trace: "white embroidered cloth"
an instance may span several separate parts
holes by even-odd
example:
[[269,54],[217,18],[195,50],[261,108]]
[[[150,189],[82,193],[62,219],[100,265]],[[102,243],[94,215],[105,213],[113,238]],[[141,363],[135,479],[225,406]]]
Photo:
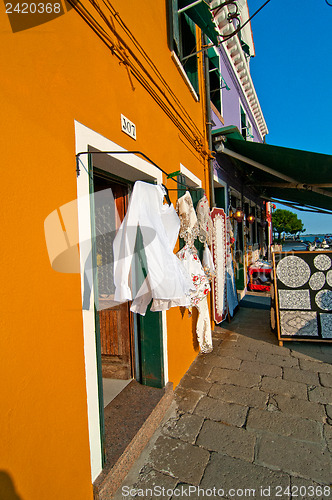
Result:
[[184,195],[177,200],[176,209],[180,219],[181,223],[180,232],[179,236],[184,239],[185,243],[189,245],[189,246],[193,246],[195,240],[198,236],[199,232],[199,226],[195,210],[194,209],[192,199],[190,193],[187,191]]
[[208,200],[205,194],[199,201],[197,205],[196,210],[199,227],[199,240],[203,243],[207,243],[207,245],[211,246],[212,242],[213,228],[213,224],[210,213],[210,209]]
[[[147,307],[152,298],[157,300],[152,306],[152,310],[164,310],[174,306],[187,306],[191,303],[189,295],[194,286],[183,265],[175,255],[173,249],[178,236],[180,221],[172,205],[163,205],[164,193],[162,186],[137,181],[134,185],[127,212],[113,243],[114,257],[114,273],[115,293],[114,300],[119,303],[133,300],[131,311],[144,315]],[[143,283],[136,281],[138,275],[144,276]],[[137,247],[137,241],[141,236],[141,246]]]
[[182,261],[187,272],[191,277],[195,290],[191,292],[191,306],[198,308],[198,319],[196,327],[196,332],[201,352],[211,352],[213,348],[212,345],[212,338],[210,320],[207,299],[207,295],[210,290],[210,285],[209,280],[205,273],[195,247],[190,247],[189,245],[185,245],[177,254],[178,258]]

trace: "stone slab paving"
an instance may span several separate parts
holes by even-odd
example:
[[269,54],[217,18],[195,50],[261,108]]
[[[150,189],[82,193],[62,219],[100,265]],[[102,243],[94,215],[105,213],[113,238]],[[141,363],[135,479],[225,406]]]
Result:
[[214,351],[206,355],[199,355],[175,391],[175,407],[158,430],[154,439],[140,457],[134,473],[129,474],[122,486],[115,495],[115,500],[141,498],[151,499],[158,498],[173,500],[177,498],[211,498],[238,499],[242,498],[297,499],[332,499],[332,345],[315,343],[290,342],[281,347],[269,329],[269,310],[242,308],[231,323],[224,323],[213,332]]
[[239,404],[224,402],[226,401],[217,400],[208,396],[204,396],[199,401],[195,408],[194,413],[208,419],[218,421],[228,425],[232,425],[238,427],[243,427],[246,421],[248,412],[248,407]]
[[253,373],[258,374],[262,376],[264,375],[274,377],[282,377],[282,367],[272,364],[262,363],[256,360],[257,361],[242,361],[240,366],[240,370],[249,373]]

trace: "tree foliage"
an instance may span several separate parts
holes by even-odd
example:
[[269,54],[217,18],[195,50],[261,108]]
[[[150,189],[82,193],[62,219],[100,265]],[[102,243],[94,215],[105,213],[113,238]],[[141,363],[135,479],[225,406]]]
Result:
[[298,233],[305,232],[306,230],[303,223],[301,219],[298,218],[296,214],[288,210],[282,209],[278,209],[273,212],[272,216],[272,220],[273,232],[277,232],[279,240],[282,233],[290,234],[294,235]]

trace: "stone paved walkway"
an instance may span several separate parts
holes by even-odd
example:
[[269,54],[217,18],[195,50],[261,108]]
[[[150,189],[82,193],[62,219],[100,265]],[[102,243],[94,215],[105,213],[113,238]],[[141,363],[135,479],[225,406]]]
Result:
[[[158,431],[114,497],[118,500],[125,498],[163,499],[190,498],[260,498],[319,499],[332,498],[332,472],[331,468],[332,432],[332,344],[323,344],[298,342],[286,343],[281,348],[269,328],[269,310],[242,308],[231,323],[223,323],[214,333],[214,351],[207,355],[199,355],[175,391],[176,406]],[[160,488],[152,493],[148,491],[155,486]]]

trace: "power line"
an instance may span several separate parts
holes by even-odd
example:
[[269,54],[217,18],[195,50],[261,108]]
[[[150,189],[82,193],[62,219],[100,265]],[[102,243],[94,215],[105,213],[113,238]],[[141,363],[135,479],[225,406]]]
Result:
[[[226,35],[222,41],[219,43],[221,44],[227,41],[237,34],[265,7],[271,0],[267,0],[252,16],[250,16],[248,20],[242,25],[238,26],[238,28],[236,28],[234,32],[229,35]],[[211,11],[219,9],[215,15],[223,8],[227,5],[233,4],[236,8],[236,11],[235,16],[239,22],[239,20],[237,15],[238,9],[238,7],[236,3],[235,4],[236,0],[225,0],[227,1],[213,9],[211,9]],[[326,0],[325,1],[328,3],[328,1]]]

